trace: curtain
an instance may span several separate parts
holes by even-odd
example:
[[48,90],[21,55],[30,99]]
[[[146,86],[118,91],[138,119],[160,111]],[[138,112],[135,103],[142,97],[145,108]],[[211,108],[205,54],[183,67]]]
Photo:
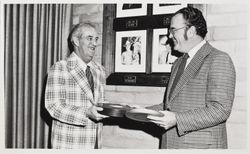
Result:
[[57,61],[64,58],[67,54],[67,39],[72,23],[72,5],[68,4],[4,4],[4,11],[5,15],[4,22],[5,29],[4,54],[4,81],[5,99],[5,148],[49,148],[49,138],[51,118],[44,107],[44,93],[46,81],[47,70]]

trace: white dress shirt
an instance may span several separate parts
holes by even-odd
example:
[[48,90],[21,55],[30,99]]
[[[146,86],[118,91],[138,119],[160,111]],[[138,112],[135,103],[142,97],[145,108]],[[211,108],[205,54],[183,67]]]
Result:
[[202,41],[194,47],[188,52],[189,58],[188,57],[187,62],[185,68],[187,67],[187,66],[190,62],[194,56],[198,51],[206,42],[204,39],[203,41]]

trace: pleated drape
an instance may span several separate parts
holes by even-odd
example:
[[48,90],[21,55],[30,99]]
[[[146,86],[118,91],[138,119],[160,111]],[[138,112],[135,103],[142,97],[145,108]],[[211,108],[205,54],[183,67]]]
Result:
[[5,34],[4,48],[5,56],[4,66],[5,96],[5,142],[6,148],[48,148],[49,142],[49,128],[51,120],[49,115],[44,107],[44,92],[46,81],[47,70],[58,60],[65,58],[68,50],[67,47],[67,39],[72,23],[72,6],[69,4],[5,4],[4,6],[5,20],[4,18]]

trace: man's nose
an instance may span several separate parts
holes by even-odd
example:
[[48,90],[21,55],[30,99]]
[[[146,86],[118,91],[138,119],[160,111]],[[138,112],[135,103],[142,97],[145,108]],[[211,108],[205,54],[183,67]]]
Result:
[[173,38],[173,34],[171,33],[169,33],[169,38]]
[[95,46],[97,46],[98,42],[95,40],[91,41],[91,43]]

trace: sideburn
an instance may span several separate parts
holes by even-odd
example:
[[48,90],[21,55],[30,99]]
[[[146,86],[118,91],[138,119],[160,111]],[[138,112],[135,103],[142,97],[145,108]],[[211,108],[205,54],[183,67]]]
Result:
[[185,29],[184,38],[187,42],[188,39],[187,34],[188,29],[186,28]]

